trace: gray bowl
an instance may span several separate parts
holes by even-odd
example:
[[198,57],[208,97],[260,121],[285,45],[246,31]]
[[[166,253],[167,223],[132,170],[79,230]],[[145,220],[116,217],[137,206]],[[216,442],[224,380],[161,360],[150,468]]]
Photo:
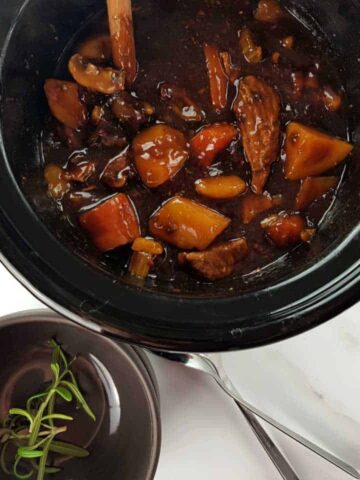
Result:
[[109,339],[90,332],[50,312],[44,311],[30,311],[0,318],[0,344],[1,360],[0,383],[0,421],[4,418],[10,406],[22,407],[27,397],[37,391],[42,384],[50,378],[49,365],[51,352],[46,342],[51,338],[55,338],[70,355],[78,355],[78,359],[74,365],[80,385],[96,415],[97,419],[96,424],[82,414],[77,414],[77,421],[69,428],[66,439],[89,449],[91,453],[89,458],[81,460],[71,460],[62,465],[64,470],[52,478],[59,480],[89,480],[103,478],[107,480],[150,480],[154,477],[158,462],[161,442],[160,416],[156,380],[150,373],[140,358],[142,354],[130,346],[116,343]]

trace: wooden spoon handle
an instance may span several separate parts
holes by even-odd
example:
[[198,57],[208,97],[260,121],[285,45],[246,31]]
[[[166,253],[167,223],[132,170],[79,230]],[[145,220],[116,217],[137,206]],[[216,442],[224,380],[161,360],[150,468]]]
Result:
[[131,85],[135,80],[137,73],[137,66],[135,44],[133,25],[132,8],[131,0],[107,0],[109,23],[112,45],[112,52],[114,64],[125,71],[126,75],[126,81],[127,85]]

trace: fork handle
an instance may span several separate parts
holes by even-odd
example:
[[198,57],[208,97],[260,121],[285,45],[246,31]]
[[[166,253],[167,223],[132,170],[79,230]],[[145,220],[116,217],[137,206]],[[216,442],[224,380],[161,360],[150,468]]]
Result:
[[255,416],[255,415],[250,412],[241,406],[240,402],[234,401],[243,414],[256,436],[271,460],[284,480],[299,480],[299,478],[289,463],[280,450],[275,444],[266,431]]

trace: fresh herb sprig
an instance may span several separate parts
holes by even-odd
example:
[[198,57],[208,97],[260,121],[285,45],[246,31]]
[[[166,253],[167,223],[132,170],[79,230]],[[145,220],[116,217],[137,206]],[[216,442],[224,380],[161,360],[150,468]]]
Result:
[[67,431],[67,426],[58,426],[59,422],[71,422],[75,418],[55,411],[56,402],[59,398],[69,402],[76,400],[78,408],[84,410],[89,417],[95,422],[95,416],[81,392],[75,376],[71,369],[76,357],[69,361],[60,346],[52,339],[49,343],[53,349],[50,367],[52,372],[52,380],[49,386],[43,391],[32,396],[27,400],[25,408],[13,408],[9,410],[8,416],[0,429],[0,466],[4,473],[10,476],[14,476],[20,480],[32,479],[43,480],[47,474],[54,474],[62,470],[48,464],[50,453],[73,458],[86,458],[89,454],[88,450],[57,439],[59,435]]

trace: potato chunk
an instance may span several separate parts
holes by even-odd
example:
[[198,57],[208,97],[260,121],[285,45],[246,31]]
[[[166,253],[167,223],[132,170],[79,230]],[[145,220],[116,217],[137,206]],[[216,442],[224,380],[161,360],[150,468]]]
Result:
[[193,137],[190,143],[191,147],[191,155],[198,165],[205,168],[211,165],[219,153],[227,148],[236,137],[238,135],[238,131],[233,125],[225,123],[216,123],[211,125],[210,125],[203,128]]
[[44,88],[45,92],[51,112],[55,118],[66,126],[72,129],[78,129],[85,124],[87,117],[87,113],[85,105],[80,101],[79,94],[79,88],[76,83],[52,79],[46,80]]
[[153,235],[179,248],[187,250],[195,249],[200,250],[206,249],[229,225],[231,220],[221,214],[198,203],[188,199],[180,197],[174,197],[167,202],[158,210],[154,214],[151,218],[149,223],[150,231]]
[[163,184],[175,176],[181,169],[189,157],[189,146],[183,133],[165,124],[159,124],[141,132],[135,138],[133,142],[133,151],[137,170],[144,184],[151,188],[156,188]]
[[215,177],[209,177],[201,179],[195,182],[195,188],[198,194],[211,199],[218,200],[225,200],[234,198],[238,196],[243,193],[246,189],[246,183],[239,177],[235,175],[222,175]]
[[311,203],[320,198],[324,195],[331,189],[335,188],[339,181],[339,177],[335,177],[308,177],[304,179],[302,183],[299,191],[296,197],[295,205],[295,209],[301,211],[306,209]]
[[298,123],[292,122],[287,126],[287,134],[285,148],[286,153],[285,170],[285,175],[288,180],[297,180],[305,178],[309,176],[317,176],[333,168],[343,161],[349,154],[352,150],[353,146],[346,142],[330,136],[311,128]]
[[140,236],[140,228],[138,218],[134,207],[128,196],[121,193],[119,193],[80,215],[79,219],[81,227],[87,232],[95,245],[100,251],[105,252],[109,251],[132,242]]

